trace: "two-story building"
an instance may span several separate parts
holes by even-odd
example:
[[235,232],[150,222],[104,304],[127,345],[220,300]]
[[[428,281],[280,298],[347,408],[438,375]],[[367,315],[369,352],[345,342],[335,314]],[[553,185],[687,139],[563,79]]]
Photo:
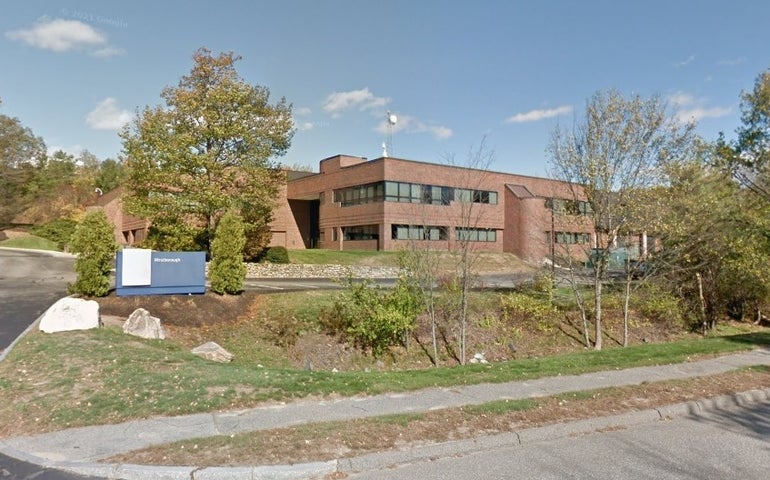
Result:
[[[271,246],[283,246],[289,249],[320,248],[342,250],[398,250],[416,242],[428,242],[431,248],[451,250],[460,242],[469,242],[474,250],[512,253],[527,261],[538,262],[564,255],[582,258],[595,243],[589,207],[581,198],[579,186],[555,180],[387,157],[368,160],[362,157],[336,155],[320,161],[318,173],[289,171],[287,175],[287,183],[280,191],[271,227],[272,237]],[[116,226],[116,238],[122,245],[132,245],[146,237],[148,222],[122,213],[120,189],[104,194],[97,202]]]
[[277,211],[274,225],[290,225],[285,229],[275,229],[273,244],[293,248],[397,250],[413,242],[429,242],[435,249],[452,249],[455,243],[463,241],[472,242],[476,251],[509,252],[529,261],[538,261],[567,253],[582,258],[592,243],[592,227],[587,215],[590,211],[586,203],[576,199],[574,185],[554,180],[386,157],[370,160],[360,157],[338,155],[321,160],[318,173],[290,178],[287,184],[285,200]]

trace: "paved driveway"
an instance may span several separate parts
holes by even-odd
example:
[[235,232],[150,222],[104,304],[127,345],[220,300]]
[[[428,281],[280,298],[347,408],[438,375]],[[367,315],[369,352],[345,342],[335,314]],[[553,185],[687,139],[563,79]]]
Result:
[[54,302],[67,294],[67,283],[75,282],[74,257],[53,252],[8,249],[0,248],[0,350],[3,350],[41,314]]

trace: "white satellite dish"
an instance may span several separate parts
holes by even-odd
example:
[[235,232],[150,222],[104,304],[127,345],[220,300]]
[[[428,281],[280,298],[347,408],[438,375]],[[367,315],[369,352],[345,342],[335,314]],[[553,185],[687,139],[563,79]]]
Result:
[[396,124],[397,122],[397,117],[395,114],[388,112],[387,118],[388,116],[388,122],[391,126]]

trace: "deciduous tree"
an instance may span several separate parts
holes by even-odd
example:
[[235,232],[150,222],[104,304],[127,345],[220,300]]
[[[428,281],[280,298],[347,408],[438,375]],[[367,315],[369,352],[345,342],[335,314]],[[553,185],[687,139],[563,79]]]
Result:
[[35,136],[32,130],[22,124],[19,119],[0,114],[0,198],[4,199],[0,205],[0,225],[9,223],[15,215],[22,211],[28,200],[26,189],[34,174],[34,168],[38,161],[45,157],[46,148],[42,138]]
[[590,206],[596,244],[591,256],[593,265],[595,349],[602,349],[602,288],[606,278],[610,251],[628,223],[637,193],[658,183],[661,177],[659,167],[687,155],[693,139],[693,124],[682,125],[667,110],[666,104],[657,95],[646,99],[636,96],[627,98],[615,90],[595,93],[587,103],[584,119],[575,122],[571,131],[557,127],[553,132],[549,148],[552,176],[572,184],[575,201],[585,199]]
[[285,154],[289,147],[293,132],[291,106],[283,98],[271,105],[268,88],[249,84],[239,76],[234,63],[241,58],[230,52],[214,55],[204,47],[193,54],[194,65],[189,75],[184,76],[176,87],[167,87],[161,92],[166,106],[145,107],[121,134],[126,158],[127,171],[125,205],[131,213],[166,224],[185,222],[198,226],[206,250],[218,220],[225,211],[235,208],[245,212],[273,204],[280,183],[285,179],[271,158]]
[[743,92],[741,105],[742,115],[742,125],[737,129],[738,137],[737,141],[728,144],[721,134],[717,143],[720,161],[742,185],[746,186],[766,201],[770,201],[770,69],[758,75],[752,92]]

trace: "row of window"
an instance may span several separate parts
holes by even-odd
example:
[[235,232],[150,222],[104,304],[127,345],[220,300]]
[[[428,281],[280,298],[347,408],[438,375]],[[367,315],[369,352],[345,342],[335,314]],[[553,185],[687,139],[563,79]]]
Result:
[[[395,224],[391,226],[391,239],[396,240],[429,240],[434,241],[449,239],[449,227],[442,226],[404,225]],[[497,233],[496,229],[472,228],[464,228],[456,227],[455,232],[455,239],[459,241],[492,242],[497,242]],[[342,240],[374,240],[379,239],[379,225],[373,225],[342,227]],[[337,229],[333,228],[333,241],[337,241]]]
[[[448,235],[449,227],[443,226],[400,225],[392,225],[392,239],[397,240],[448,240]],[[455,239],[459,241],[497,242],[497,232],[495,229],[473,228],[467,228],[455,227]]]
[[590,203],[585,201],[563,199],[557,198],[548,198],[546,201],[546,208],[552,209],[556,213],[571,215],[582,215],[586,216],[592,214],[592,209]]
[[401,225],[394,225],[391,226],[392,234],[392,239],[397,240],[448,240],[448,227],[442,226]]
[[451,201],[498,204],[498,192],[479,190],[454,188],[445,186],[428,185],[405,182],[382,181],[334,190],[334,201],[339,203],[343,206],[348,206],[385,201],[394,202],[440,205],[449,205]]
[[553,242],[557,244],[590,244],[590,234],[583,232],[550,232],[546,232],[548,243]]
[[[449,226],[431,226],[392,224],[391,229],[391,239],[396,240],[448,240]],[[455,240],[460,241],[485,242],[497,242],[497,229],[455,227]],[[342,227],[343,240],[374,240],[379,239],[379,225],[365,225],[359,226]],[[546,232],[548,243],[564,244],[568,245],[575,244],[584,245],[590,243],[590,234],[583,232],[550,232]],[[337,241],[337,229],[333,229],[333,240]]]

